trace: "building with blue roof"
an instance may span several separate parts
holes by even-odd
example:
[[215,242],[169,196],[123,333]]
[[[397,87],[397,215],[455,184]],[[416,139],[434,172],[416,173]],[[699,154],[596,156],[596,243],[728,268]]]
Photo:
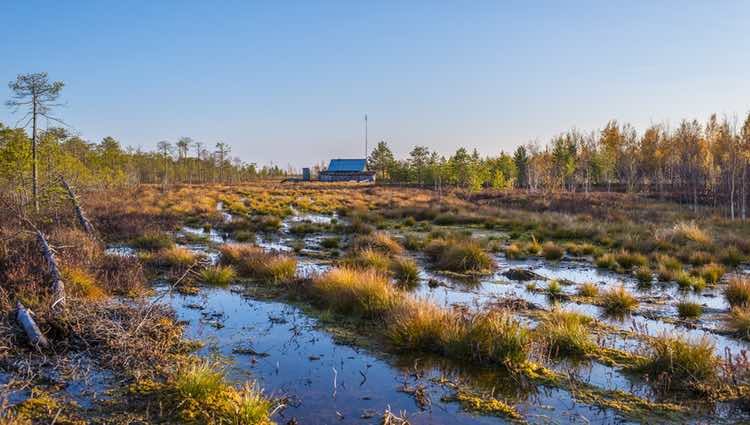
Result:
[[320,181],[331,182],[349,181],[364,182],[375,182],[375,172],[367,170],[366,159],[332,159],[327,169],[319,173],[319,177]]

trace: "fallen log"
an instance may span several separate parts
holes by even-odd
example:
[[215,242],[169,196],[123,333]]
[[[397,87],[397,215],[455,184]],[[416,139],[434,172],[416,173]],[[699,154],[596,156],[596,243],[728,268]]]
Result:
[[90,235],[94,236],[95,232],[94,227],[85,215],[81,207],[77,197],[72,189],[64,178],[65,177],[60,176],[61,182],[68,194],[69,198],[73,204],[77,218],[84,231]]
[[53,307],[59,303],[63,303],[65,295],[64,292],[64,284],[62,280],[61,274],[56,261],[54,253],[48,243],[41,231],[37,230],[37,239],[44,257],[47,263],[48,268],[52,281],[52,288],[55,296],[55,300],[53,303]]
[[46,338],[42,333],[34,320],[32,316],[32,312],[21,304],[21,302],[17,302],[17,312],[16,317],[19,323],[20,323],[32,345],[39,347],[47,347],[49,344]]

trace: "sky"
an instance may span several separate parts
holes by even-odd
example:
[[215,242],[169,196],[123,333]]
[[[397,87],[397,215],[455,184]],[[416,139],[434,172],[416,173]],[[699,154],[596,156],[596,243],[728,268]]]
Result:
[[[51,80],[64,80],[63,106],[55,112],[76,134],[95,143],[110,135],[126,146],[153,149],[160,140],[176,141],[185,135],[211,146],[220,141],[232,145],[232,154],[247,162],[299,168],[331,159],[364,156],[364,114],[368,115],[369,147],[385,139],[398,157],[405,157],[414,145],[424,145],[447,156],[461,146],[492,156],[533,140],[543,141],[573,127],[586,131],[602,128],[611,118],[642,128],[653,123],[677,123],[684,118],[706,120],[711,113],[744,119],[750,108],[750,1],[661,1],[325,1],[241,2],[171,1],[24,1],[0,1],[0,82],[11,81],[20,73],[47,71]],[[2,105],[0,121],[13,126],[21,117]],[[10,89],[1,84],[0,100],[10,98]]]

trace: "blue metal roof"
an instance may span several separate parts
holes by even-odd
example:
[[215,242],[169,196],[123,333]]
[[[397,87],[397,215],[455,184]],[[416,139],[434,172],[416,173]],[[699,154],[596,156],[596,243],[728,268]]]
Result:
[[366,159],[332,159],[328,167],[327,172],[361,172],[366,170]]

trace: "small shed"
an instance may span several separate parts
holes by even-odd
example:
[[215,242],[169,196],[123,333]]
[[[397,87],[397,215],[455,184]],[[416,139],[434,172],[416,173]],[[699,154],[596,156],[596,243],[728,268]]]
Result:
[[320,181],[330,182],[343,181],[370,182],[375,182],[375,172],[366,170],[366,159],[332,159],[327,169],[319,173],[319,177]]

